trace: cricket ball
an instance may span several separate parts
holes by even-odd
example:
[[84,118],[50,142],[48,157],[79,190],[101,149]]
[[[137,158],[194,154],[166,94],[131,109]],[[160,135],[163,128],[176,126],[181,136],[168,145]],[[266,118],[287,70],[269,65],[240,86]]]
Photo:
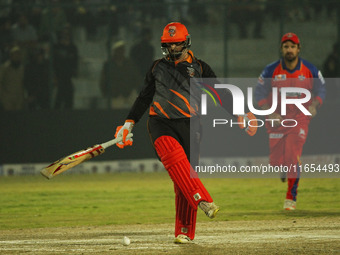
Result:
[[129,238],[125,236],[124,235],[123,241],[123,245],[126,246],[130,245],[130,241],[131,242]]

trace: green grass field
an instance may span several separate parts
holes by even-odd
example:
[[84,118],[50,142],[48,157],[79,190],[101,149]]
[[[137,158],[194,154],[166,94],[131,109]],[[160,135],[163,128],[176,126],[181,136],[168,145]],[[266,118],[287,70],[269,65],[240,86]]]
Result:
[[[0,177],[0,230],[71,226],[83,226],[129,224],[174,223],[174,199],[173,184],[166,172],[162,173],[153,173],[135,174],[131,173],[99,175],[61,175],[49,180],[39,176],[22,176]],[[204,183],[221,210],[216,220],[221,221],[285,219],[290,218],[331,217],[340,215],[340,179],[301,179],[298,198],[298,210],[293,212],[287,212],[282,209],[287,184],[282,182],[278,179],[202,179]],[[209,220],[203,213],[198,212],[198,221],[204,222]]]

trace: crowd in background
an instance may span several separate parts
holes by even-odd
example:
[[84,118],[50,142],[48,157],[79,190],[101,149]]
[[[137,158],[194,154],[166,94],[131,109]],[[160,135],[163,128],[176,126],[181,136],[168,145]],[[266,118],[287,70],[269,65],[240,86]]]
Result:
[[[91,40],[96,37],[99,25],[109,25],[108,36],[116,36],[119,32],[119,27],[123,26],[141,36],[141,40],[135,43],[127,55],[124,42],[113,42],[111,54],[103,64],[99,85],[103,96],[115,97],[113,104],[123,98],[133,97],[138,89],[125,84],[134,84],[144,76],[154,57],[154,50],[150,43],[152,31],[135,24],[146,24],[160,19],[171,20],[175,18],[185,23],[206,24],[214,25],[215,20],[212,12],[219,7],[214,5],[210,8],[206,8],[211,0],[164,0],[155,2],[151,0],[132,0],[123,5],[117,0],[0,0],[0,109],[4,110],[45,109],[74,109],[74,85],[71,80],[78,75],[79,55],[77,46],[73,40],[73,27],[82,26],[86,32],[86,39]],[[262,39],[263,35],[262,29],[264,13],[273,20],[278,19],[282,14],[276,0],[223,0],[230,5],[225,12],[229,21],[237,26],[239,39],[250,37]],[[337,8],[336,1],[329,0],[321,1],[304,0],[296,1],[290,0],[285,3],[290,7],[288,12],[284,12],[285,18],[301,22],[317,18],[321,11],[325,11],[330,18],[334,17]],[[323,69],[325,78],[340,76],[339,57],[339,43],[335,43],[332,53],[325,59]],[[53,105],[51,98],[54,87],[56,92],[55,99]],[[248,31],[250,22],[254,24],[252,31]],[[150,8],[151,3],[158,7]],[[119,80],[115,79],[119,75]]]

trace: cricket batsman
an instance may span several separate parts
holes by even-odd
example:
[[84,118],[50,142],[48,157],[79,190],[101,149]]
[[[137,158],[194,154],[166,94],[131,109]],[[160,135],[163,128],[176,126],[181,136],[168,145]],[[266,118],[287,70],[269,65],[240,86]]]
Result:
[[[297,191],[300,177],[300,168],[301,164],[300,159],[302,152],[308,133],[308,128],[310,121],[317,113],[318,109],[323,103],[326,94],[325,81],[320,71],[311,63],[299,57],[301,46],[300,41],[297,35],[293,33],[286,33],[281,40],[281,48],[282,58],[266,66],[260,76],[255,92],[255,97],[260,107],[264,110],[270,109],[272,105],[272,88],[278,88],[278,92],[282,87],[293,87],[304,88],[311,92],[312,97],[304,106],[312,115],[306,115],[294,105],[287,104],[286,112],[286,116],[281,116],[281,100],[280,91],[278,94],[278,108],[271,114],[266,118],[275,120],[266,122],[266,126],[269,136],[270,158],[270,164],[274,166],[287,166],[287,169],[292,169],[285,175],[283,175],[282,181],[288,180],[288,188],[284,205],[285,210],[296,210]],[[282,119],[296,120],[296,126],[292,125],[282,125]],[[286,98],[303,98],[304,96],[298,93],[292,93]]]
[[[117,144],[118,147],[123,148],[132,144],[133,140],[125,138],[150,106],[147,126],[151,141],[158,156],[172,180],[174,184],[176,213],[174,242],[178,244],[191,243],[195,236],[196,218],[198,208],[202,209],[209,218],[214,218],[219,210],[218,206],[214,203],[212,198],[194,171],[191,165],[198,164],[198,156],[195,162],[190,162],[190,149],[194,156],[198,154],[201,129],[198,111],[190,102],[190,78],[217,77],[209,65],[203,61],[196,58],[190,49],[191,43],[191,38],[186,27],[178,22],[172,22],[165,26],[161,39],[161,47],[164,57],[155,61],[147,73],[144,86],[135,101],[129,113],[123,126],[117,127],[115,137],[122,137],[123,141]],[[224,103],[223,107],[232,114],[232,97],[230,93],[225,92],[221,97]],[[244,127],[248,135],[255,135],[257,127]],[[239,117],[239,121],[246,119],[256,119],[252,114]],[[196,143],[190,148],[190,139]]]

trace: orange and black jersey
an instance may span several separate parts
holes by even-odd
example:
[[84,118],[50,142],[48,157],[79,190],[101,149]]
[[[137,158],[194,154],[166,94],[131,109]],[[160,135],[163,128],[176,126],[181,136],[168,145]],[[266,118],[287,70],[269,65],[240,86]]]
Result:
[[[193,88],[190,87],[190,78],[216,78],[215,74],[209,65],[203,61],[194,57],[192,52],[190,50],[188,58],[184,61],[178,63],[170,62],[163,58],[155,61],[146,75],[144,85],[131,110],[127,118],[138,122],[147,109],[150,107],[149,115],[169,119],[178,119],[189,118],[198,115],[200,104],[200,97],[190,97],[193,93]],[[224,103],[223,106],[230,114],[232,111],[232,97],[230,93],[223,93],[221,97]]]

